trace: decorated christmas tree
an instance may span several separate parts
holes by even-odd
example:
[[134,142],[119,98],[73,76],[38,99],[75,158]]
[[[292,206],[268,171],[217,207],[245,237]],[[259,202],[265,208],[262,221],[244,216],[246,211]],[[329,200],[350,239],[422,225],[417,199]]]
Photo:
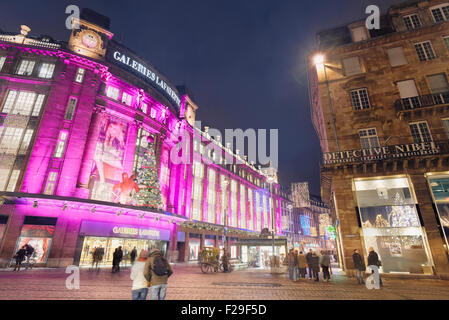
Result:
[[162,201],[158,173],[154,151],[151,146],[146,149],[143,155],[139,157],[139,161],[137,170],[136,175],[136,179],[139,186],[140,190],[135,196],[136,201],[138,206],[145,206],[155,208],[162,208]]

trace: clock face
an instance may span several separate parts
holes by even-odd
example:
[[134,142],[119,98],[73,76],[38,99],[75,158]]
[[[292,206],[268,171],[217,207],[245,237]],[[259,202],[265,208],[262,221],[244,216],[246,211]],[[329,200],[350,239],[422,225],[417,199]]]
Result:
[[98,39],[96,35],[92,33],[88,32],[90,33],[85,33],[82,37],[82,44],[89,48],[94,48],[96,47],[98,43]]

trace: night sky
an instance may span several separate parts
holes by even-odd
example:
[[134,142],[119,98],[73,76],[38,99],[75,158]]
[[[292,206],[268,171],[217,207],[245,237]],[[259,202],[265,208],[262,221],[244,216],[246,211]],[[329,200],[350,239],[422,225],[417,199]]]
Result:
[[75,4],[81,8],[88,7],[111,18],[111,30],[117,39],[151,63],[175,85],[185,84],[194,95],[195,101],[200,108],[197,118],[205,125],[219,129],[232,128],[279,129],[279,176],[281,184],[287,186],[292,182],[309,181],[312,193],[319,194],[319,171],[320,145],[311,121],[305,65],[305,55],[314,49],[315,36],[318,31],[343,25],[366,17],[365,9],[368,5],[377,4],[384,13],[391,4],[404,2],[400,0],[317,0],[311,1],[295,0],[229,0],[225,1],[205,0],[124,1],[110,0],[63,1],[59,0],[47,1],[22,0],[18,1],[4,1],[0,5],[0,30],[19,33],[21,24],[26,24],[32,29],[31,36],[47,34],[58,40],[68,41],[70,33],[65,27],[66,5]]

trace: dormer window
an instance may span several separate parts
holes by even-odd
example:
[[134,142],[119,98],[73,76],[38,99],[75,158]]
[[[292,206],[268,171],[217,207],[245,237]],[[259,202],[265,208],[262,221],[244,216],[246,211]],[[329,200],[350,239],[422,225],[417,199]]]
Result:
[[131,106],[132,104],[132,96],[129,94],[125,92],[123,92],[122,99],[122,103],[127,104],[125,105]]
[[119,89],[108,85],[106,93],[107,97],[111,98],[115,100],[118,100],[119,92],[120,92]]
[[19,75],[30,76],[32,75],[35,64],[35,61],[31,60],[21,60],[18,68],[16,74]]
[[358,27],[353,27],[350,29],[351,31],[352,38],[353,42],[358,42],[363,41],[369,39],[369,36],[368,31],[365,26],[356,26]]
[[403,20],[407,29],[407,30],[411,30],[420,28],[422,26],[419,18],[417,14],[412,14],[403,17]]

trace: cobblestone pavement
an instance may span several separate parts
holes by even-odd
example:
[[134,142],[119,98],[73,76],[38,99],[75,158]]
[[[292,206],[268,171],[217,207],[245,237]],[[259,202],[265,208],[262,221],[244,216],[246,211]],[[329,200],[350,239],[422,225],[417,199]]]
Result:
[[[203,274],[197,265],[179,265],[174,267],[175,274],[169,279],[169,285],[167,293],[167,300],[220,300],[224,299],[233,300],[250,300],[254,299],[263,300],[303,300],[364,299],[375,300],[432,299],[445,300],[449,299],[449,281],[429,279],[414,280],[384,279],[384,287],[380,290],[370,290],[356,284],[354,279],[349,279],[344,276],[334,274],[331,282],[327,283],[304,280],[297,282],[291,282],[286,274],[273,275],[266,271],[260,270],[242,270],[231,273]],[[80,290],[67,290],[65,284],[66,279],[69,275],[65,273],[65,269],[38,269],[16,272],[5,270],[0,271],[0,300],[15,299],[131,299],[131,281],[129,277],[129,269],[124,269],[118,274],[112,274],[109,269],[102,269],[99,273],[82,269],[80,279]]]

